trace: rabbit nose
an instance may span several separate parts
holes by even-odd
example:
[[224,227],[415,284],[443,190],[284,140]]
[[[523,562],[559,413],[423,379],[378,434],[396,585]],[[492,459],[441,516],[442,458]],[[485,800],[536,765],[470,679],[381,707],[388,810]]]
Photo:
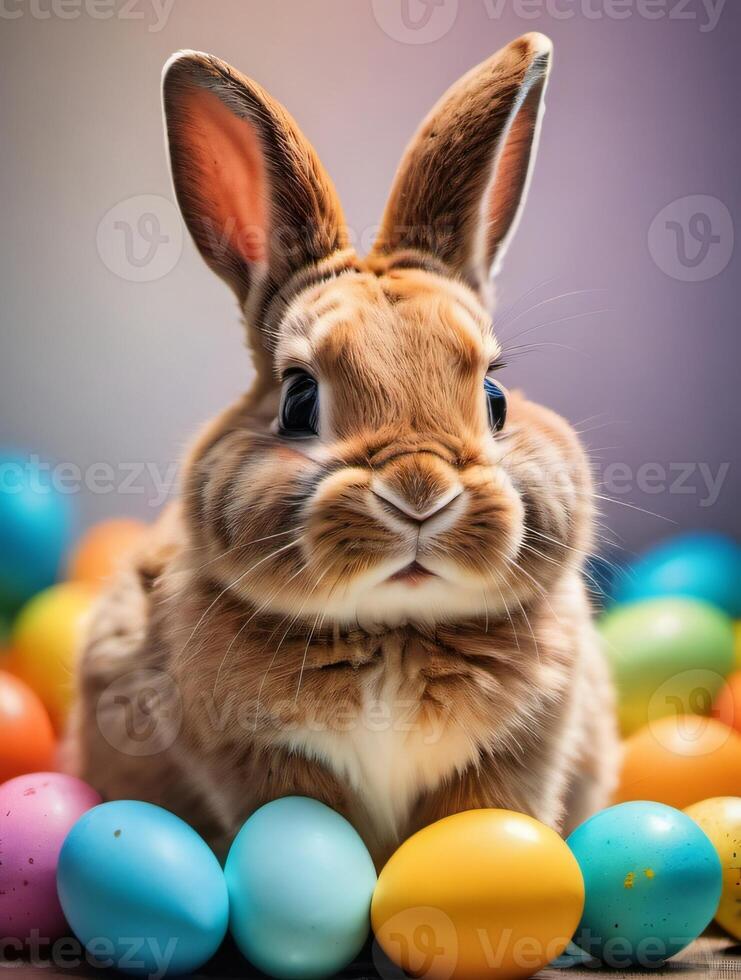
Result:
[[405,520],[421,524],[451,505],[464,492],[455,472],[443,461],[430,454],[409,454],[391,461],[372,482],[373,493]]
[[433,502],[423,511],[418,510],[415,506],[400,498],[381,483],[373,486],[373,493],[405,519],[421,524],[448,507],[462,492],[462,487],[453,488],[444,496],[437,499]]

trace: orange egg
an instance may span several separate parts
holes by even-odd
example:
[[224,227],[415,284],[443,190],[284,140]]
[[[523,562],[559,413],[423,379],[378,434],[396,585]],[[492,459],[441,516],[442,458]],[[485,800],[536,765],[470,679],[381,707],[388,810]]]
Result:
[[737,795],[741,786],[741,735],[715,719],[691,715],[680,715],[657,720],[644,727],[625,741],[621,778],[614,802],[646,800],[659,802],[682,809],[696,802],[712,797]]
[[38,771],[50,770],[53,766],[55,751],[55,737],[49,716],[41,701],[26,683],[6,671],[0,670],[0,783],[17,776]]
[[[741,732],[741,669],[729,676],[725,684],[721,689],[715,700],[713,707],[713,716],[727,725]],[[741,786],[738,791],[741,792]]]
[[122,518],[105,521],[92,527],[79,541],[70,558],[68,566],[68,578],[73,581],[85,582],[97,585],[103,582],[117,570],[130,552],[138,546],[147,530],[147,524],[133,519]]

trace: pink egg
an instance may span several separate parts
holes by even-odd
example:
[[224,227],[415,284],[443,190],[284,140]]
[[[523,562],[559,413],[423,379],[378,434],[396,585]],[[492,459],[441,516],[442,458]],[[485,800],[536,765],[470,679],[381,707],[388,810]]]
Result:
[[56,874],[59,853],[63,842],[70,829],[83,813],[101,802],[101,797],[88,785],[79,779],[59,773],[43,772],[16,777],[0,785],[0,935],[25,942],[35,929],[41,940],[53,940],[68,932],[66,922],[57,897]]

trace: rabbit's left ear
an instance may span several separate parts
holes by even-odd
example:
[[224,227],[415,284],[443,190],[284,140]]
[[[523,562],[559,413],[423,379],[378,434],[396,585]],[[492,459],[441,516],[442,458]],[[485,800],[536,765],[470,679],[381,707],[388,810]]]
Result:
[[423,122],[404,154],[388,201],[374,251],[384,254],[410,250],[434,255],[475,288],[485,293],[490,276],[496,272],[515,227],[528,186],[535,154],[552,51],[551,41],[542,34],[532,33],[519,38],[462,77],[443,96]]
[[346,225],[333,187],[315,152],[285,109],[256,83],[213,56],[187,50],[170,58],[163,73],[163,101],[173,182],[182,213],[199,250],[211,267],[232,286],[243,306],[252,296],[255,285],[260,285],[263,296],[281,288],[296,272],[347,247]]

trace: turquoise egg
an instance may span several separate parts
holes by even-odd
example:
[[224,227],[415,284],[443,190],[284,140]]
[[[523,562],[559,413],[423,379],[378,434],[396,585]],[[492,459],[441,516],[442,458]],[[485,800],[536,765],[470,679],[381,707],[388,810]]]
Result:
[[179,817],[157,806],[132,800],[103,803],[84,814],[69,832],[61,849],[57,873],[57,886],[61,905],[71,928],[90,953],[102,963],[136,975],[178,975],[198,969],[216,952],[228,928],[228,897],[223,872],[215,856],[203,839]]
[[713,919],[721,895],[722,871],[717,852],[708,838],[695,822],[682,812],[666,805],[650,802],[630,802],[611,807],[596,814],[573,831],[567,841],[582,870],[586,895],[583,916],[573,939],[578,946],[613,969],[635,965],[649,967],[673,956],[695,939]]
[[733,618],[741,618],[741,549],[737,543],[724,535],[712,533],[694,533],[676,536],[645,553],[633,566],[630,573],[621,579],[616,595],[617,601],[629,601],[673,595],[700,599],[720,608]]
[[230,903],[230,929],[240,950],[261,971],[278,978],[317,978],[330,976],[350,963],[361,950],[369,934],[370,903],[377,879],[373,862],[360,836],[342,816],[318,801],[302,797],[288,797],[265,804],[247,820],[232,844],[225,867]]
[[34,595],[56,581],[65,552],[71,541],[73,522],[72,496],[63,493],[55,486],[50,466],[32,455],[26,456],[0,451],[0,609],[10,613]]

